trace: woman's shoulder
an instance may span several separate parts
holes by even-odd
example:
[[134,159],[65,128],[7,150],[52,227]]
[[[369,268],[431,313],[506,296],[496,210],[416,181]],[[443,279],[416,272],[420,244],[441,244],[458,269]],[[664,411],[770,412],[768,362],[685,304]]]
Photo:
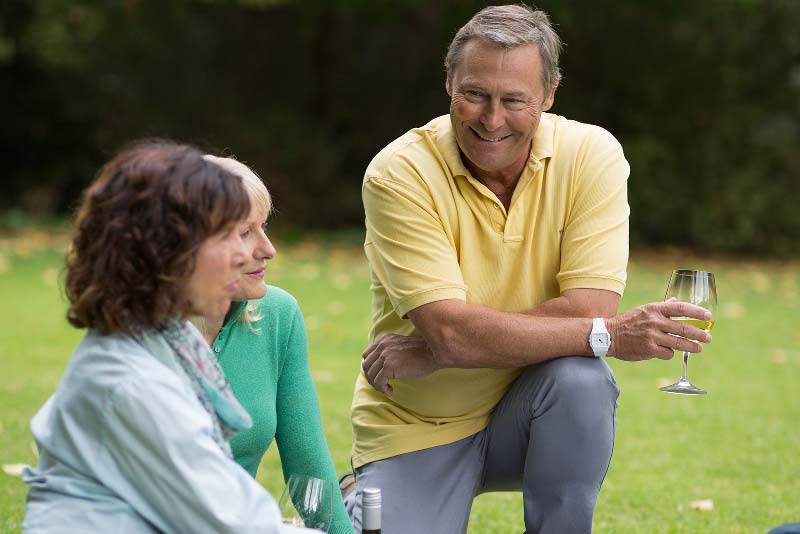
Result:
[[[161,376],[166,365],[159,361],[139,342],[131,336],[120,334],[103,335],[89,331],[74,352],[65,374],[75,381],[84,384],[89,382],[108,387],[113,387],[141,378],[148,379],[153,376]],[[167,377],[173,373],[166,373]]]
[[178,377],[160,362],[132,337],[120,334],[102,335],[90,330],[73,353],[53,397],[49,412],[84,414],[87,418],[91,419],[90,414],[101,418],[109,400],[129,396],[132,390],[144,398],[152,397],[156,392],[165,388],[176,391],[186,390]]
[[299,304],[296,299],[288,292],[280,287],[268,285],[266,295],[260,300],[260,311],[263,313],[268,313],[272,315],[278,314],[284,317],[293,315],[300,312]]

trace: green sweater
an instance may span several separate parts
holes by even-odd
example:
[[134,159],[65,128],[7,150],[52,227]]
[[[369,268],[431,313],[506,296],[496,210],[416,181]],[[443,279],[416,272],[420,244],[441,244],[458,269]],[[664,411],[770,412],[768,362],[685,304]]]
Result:
[[255,333],[239,319],[247,302],[234,302],[223,327],[212,345],[235,395],[253,419],[253,427],[236,435],[231,441],[232,450],[236,461],[254,477],[262,457],[274,439],[277,443],[285,481],[293,473],[313,476],[334,482],[334,513],[330,534],[352,534],[353,530],[338,490],[338,480],[327,445],[322,424],[318,399],[309,368],[306,333],[302,315],[296,300],[281,288],[269,286],[265,297],[260,300],[259,311],[262,318],[253,324],[259,333]]

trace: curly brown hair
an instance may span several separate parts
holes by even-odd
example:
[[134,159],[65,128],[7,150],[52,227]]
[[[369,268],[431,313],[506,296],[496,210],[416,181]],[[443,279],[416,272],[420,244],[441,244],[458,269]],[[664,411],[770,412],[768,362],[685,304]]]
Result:
[[70,302],[67,318],[74,327],[97,329],[101,334],[118,333],[130,334],[143,327],[158,327],[175,314],[186,315],[190,305],[180,290],[180,282],[193,271],[196,253],[205,239],[231,228],[249,214],[250,200],[240,177],[203,158],[203,154],[194,147],[161,140],[139,141],[124,149],[100,169],[95,180],[84,192],[75,223],[74,237],[66,259],[66,294]]

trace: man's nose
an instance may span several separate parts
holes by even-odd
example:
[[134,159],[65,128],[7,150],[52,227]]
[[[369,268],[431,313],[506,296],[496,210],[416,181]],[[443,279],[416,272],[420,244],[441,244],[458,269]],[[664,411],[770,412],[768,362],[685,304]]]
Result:
[[496,130],[503,126],[505,120],[502,106],[498,100],[498,102],[489,100],[485,106],[481,115],[480,120],[481,123],[487,131],[491,132]]

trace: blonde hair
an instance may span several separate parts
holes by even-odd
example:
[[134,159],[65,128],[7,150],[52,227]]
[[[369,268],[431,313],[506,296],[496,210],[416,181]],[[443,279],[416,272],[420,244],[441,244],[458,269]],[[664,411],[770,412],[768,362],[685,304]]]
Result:
[[[207,154],[203,156],[204,159],[219,166],[228,172],[240,177],[245,189],[248,193],[253,207],[263,206],[265,216],[269,217],[273,207],[270,193],[261,179],[253,170],[243,163],[231,157],[220,157]],[[253,324],[262,318],[259,309],[260,299],[249,300],[244,310],[239,316],[239,320],[245,324],[255,333],[260,332]],[[204,326],[205,320],[199,322]],[[199,329],[204,332],[204,328]]]

